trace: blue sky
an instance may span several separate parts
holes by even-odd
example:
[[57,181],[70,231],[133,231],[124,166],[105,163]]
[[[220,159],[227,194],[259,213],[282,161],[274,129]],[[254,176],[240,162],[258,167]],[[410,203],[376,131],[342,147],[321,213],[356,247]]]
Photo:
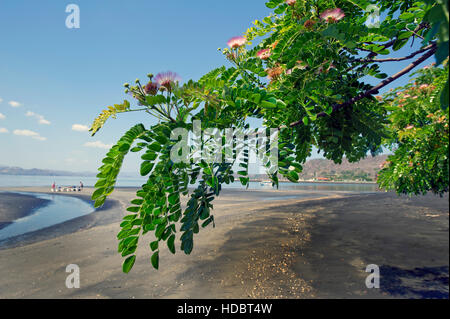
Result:
[[[39,1],[1,0],[0,5],[0,165],[76,171],[95,171],[107,150],[96,146],[113,144],[129,127],[137,123],[152,124],[152,120],[138,113],[121,114],[117,120],[111,120],[93,139],[88,132],[73,130],[73,124],[89,126],[92,121],[105,106],[123,101],[127,97],[124,93],[122,84],[138,78],[145,80],[147,74],[170,70],[177,72],[184,80],[197,79],[210,70],[226,63],[217,48],[223,48],[230,37],[242,34],[255,19],[261,19],[271,12],[264,5],[265,0],[216,0],[128,1],[84,0],[68,1],[43,0]],[[66,16],[65,7],[71,3],[77,4],[80,9],[80,29],[68,29],[65,24]],[[138,156],[133,154],[123,164],[126,172],[138,171]],[[405,66],[408,62],[382,66],[390,73]],[[414,47],[406,46],[395,55],[406,55],[417,47],[417,42]],[[387,88],[404,84],[407,78],[395,82]],[[367,82],[376,83],[376,79]]]

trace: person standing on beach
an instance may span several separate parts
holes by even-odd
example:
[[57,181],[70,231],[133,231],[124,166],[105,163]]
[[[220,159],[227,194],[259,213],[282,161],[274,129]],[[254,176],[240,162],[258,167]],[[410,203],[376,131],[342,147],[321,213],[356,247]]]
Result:
[[51,187],[52,192],[55,192],[56,190],[56,185],[54,181]]
[[80,180],[80,189],[83,190],[84,185],[83,184]]

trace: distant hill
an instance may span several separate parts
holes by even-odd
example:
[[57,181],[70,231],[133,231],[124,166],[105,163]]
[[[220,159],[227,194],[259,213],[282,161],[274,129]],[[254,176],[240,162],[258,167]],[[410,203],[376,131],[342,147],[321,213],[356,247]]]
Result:
[[388,155],[381,155],[374,157],[370,156],[356,163],[349,163],[347,159],[343,159],[342,164],[336,164],[330,160],[322,159],[313,159],[306,162],[303,167],[303,171],[299,178],[306,180],[311,179],[316,179],[345,180],[358,180],[375,181],[376,175],[380,169],[380,165],[386,160]]
[[[379,170],[380,165],[387,159],[387,154],[374,157],[368,157],[356,163],[350,163],[344,158],[342,164],[334,164],[332,161],[323,159],[313,159],[306,162],[303,166],[303,171],[299,178],[302,180],[333,180],[337,181],[344,180],[352,180],[375,181],[376,174]],[[94,176],[98,173],[92,172],[75,172],[54,170],[42,169],[25,169],[18,167],[14,167],[0,166],[0,175],[21,175],[44,176]],[[266,174],[249,174],[251,179],[267,179]],[[138,177],[137,173],[131,173],[123,172],[119,175],[123,177]]]
[[0,166],[0,175],[19,175],[42,176],[95,176],[95,173],[91,172],[78,172],[62,171],[56,170],[38,169],[34,168],[30,169],[26,169],[18,167],[12,167]]
[[[376,179],[376,173],[380,170],[380,166],[386,159],[388,155],[382,155],[374,157],[368,157],[356,163],[349,163],[347,159],[343,159],[342,164],[336,164],[330,160],[322,159],[312,159],[303,164],[303,171],[300,175],[300,180],[347,181],[365,181],[374,182]],[[267,176],[264,174],[250,174],[250,178],[253,180],[267,180]],[[286,180],[282,176],[279,180]]]

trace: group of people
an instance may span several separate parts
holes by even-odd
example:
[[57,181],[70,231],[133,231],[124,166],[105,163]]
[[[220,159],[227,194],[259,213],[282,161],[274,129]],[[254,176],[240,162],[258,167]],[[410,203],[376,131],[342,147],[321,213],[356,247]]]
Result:
[[78,191],[82,191],[84,186],[82,182],[80,180],[79,186],[73,186],[69,187],[65,186],[61,187],[62,186],[57,187],[55,182],[54,181],[51,187],[51,192],[63,192]]

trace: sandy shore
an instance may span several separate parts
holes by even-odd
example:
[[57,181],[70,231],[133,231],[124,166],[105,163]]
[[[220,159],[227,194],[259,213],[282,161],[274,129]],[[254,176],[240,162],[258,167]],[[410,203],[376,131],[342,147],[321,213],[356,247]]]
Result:
[[[316,193],[314,199],[304,199],[305,193],[300,191],[254,191],[226,190],[214,203],[216,228],[208,227],[196,235],[193,252],[188,257],[178,250],[175,256],[163,248],[160,257],[160,270],[151,268],[148,244],[153,238],[149,234],[140,241],[137,261],[131,273],[125,275],[121,271],[122,257],[118,254],[116,235],[128,201],[134,197],[134,189],[120,189],[115,191],[103,209],[90,214],[4,243],[0,248],[0,298],[448,298],[449,246],[449,199],[431,195],[411,199],[388,193],[357,195],[345,193]],[[369,289],[365,287],[366,267],[369,263],[379,265],[381,272],[380,289]],[[77,289],[65,288],[66,268],[70,264],[77,264],[80,268],[81,287]],[[64,194],[88,199],[90,190],[86,189],[81,193]],[[45,192],[42,188],[22,188],[17,190]]]

